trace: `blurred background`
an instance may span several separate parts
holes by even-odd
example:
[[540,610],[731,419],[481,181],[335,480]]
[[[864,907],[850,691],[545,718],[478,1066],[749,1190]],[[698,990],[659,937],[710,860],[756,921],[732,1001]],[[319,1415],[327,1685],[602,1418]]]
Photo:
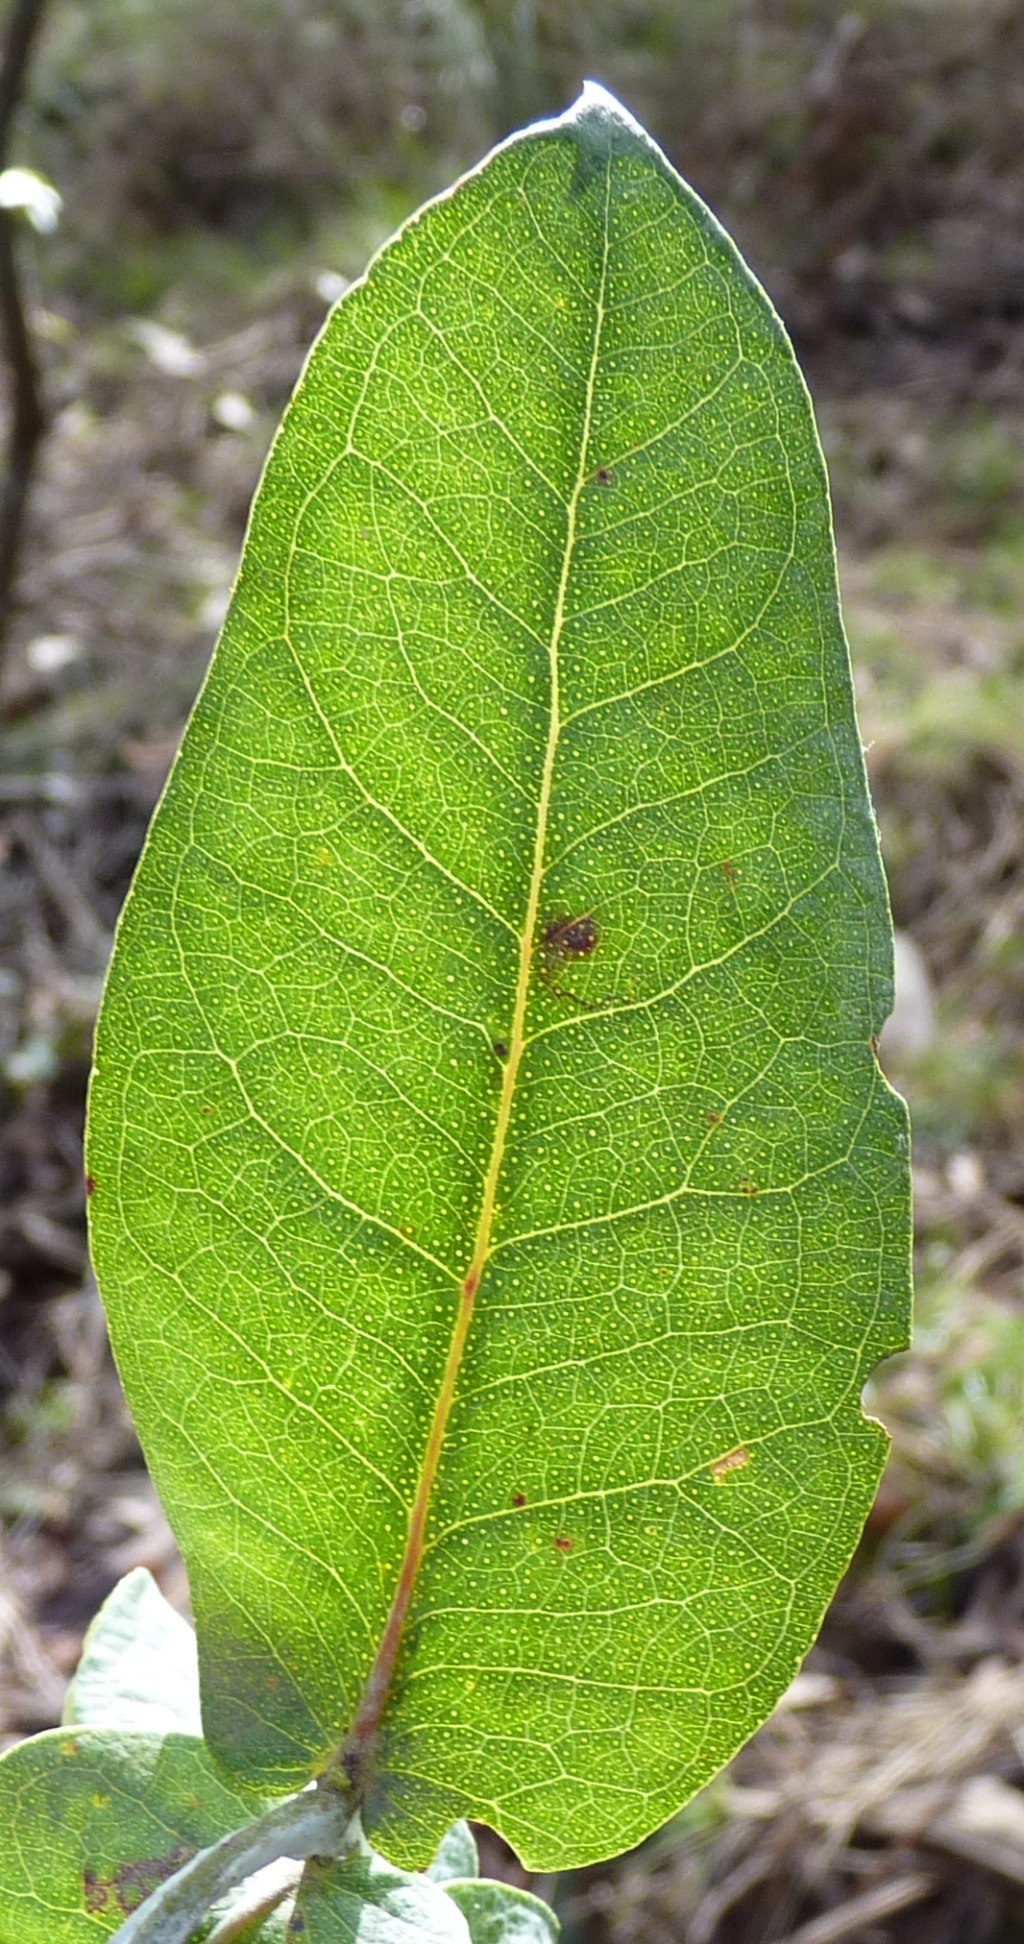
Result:
[[[832,481],[861,719],[898,929],[899,1001],[883,1050],[914,1117],[918,1298],[915,1349],[876,1377],[869,1401],[893,1433],[893,1456],[861,1550],[803,1673],[773,1720],[720,1779],[640,1853],[553,1885],[570,1944],[1012,1944],[1024,1924],[1024,5],[992,0],[692,0],[49,0],[6,159],[41,171],[64,199],[52,234],[19,223],[17,244],[48,413],[0,676],[0,1743],[53,1724],[89,1618],[123,1571],[144,1563],[179,1605],[188,1591],[120,1398],[85,1257],[80,1139],[90,1035],[112,928],[156,797],[221,621],[262,456],[324,311],[403,216],[516,124],[568,104],[586,74],[602,79],[645,122],[734,233],[791,328],[817,404]],[[516,1863],[491,1838],[486,1867],[516,1877]]]

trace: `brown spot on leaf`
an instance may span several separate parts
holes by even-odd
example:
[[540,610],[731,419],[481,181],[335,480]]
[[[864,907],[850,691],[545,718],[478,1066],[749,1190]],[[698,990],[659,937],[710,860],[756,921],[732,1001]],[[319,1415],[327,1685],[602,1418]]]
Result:
[[750,1454],[743,1446],[737,1446],[712,1463],[710,1469],[715,1483],[720,1484],[731,1473],[745,1467],[750,1461]]
[[526,1496],[521,1492],[517,1492],[512,1495],[511,1503],[514,1508],[522,1508],[526,1503]]
[[590,955],[596,948],[599,936],[596,922],[591,912],[578,917],[559,917],[549,922],[544,931],[542,942],[545,957],[551,960],[578,959]]
[[584,1007],[588,1002],[557,981],[555,976],[563,966],[590,956],[599,944],[599,930],[592,912],[576,917],[559,916],[549,921],[543,930],[539,948],[539,972],[555,996]]
[[88,1198],[95,1192],[96,1186],[95,1178],[90,1175],[86,1175],[84,1181],[85,1194]]
[[125,1917],[138,1908],[159,1884],[167,1880],[197,1853],[193,1845],[181,1844],[165,1855],[124,1863],[108,1874],[86,1867],[81,1874],[85,1910],[90,1914],[116,1910]]
[[613,477],[612,473],[607,467],[599,467],[596,471],[594,477],[597,484],[606,487],[611,485]]
[[759,1191],[758,1186],[748,1175],[741,1178],[737,1185],[738,1191],[740,1194],[750,1198],[756,1197]]
[[103,1911],[108,1905],[109,1883],[100,1879],[94,1870],[86,1868],[83,1872],[82,1881],[84,1905],[85,1911],[91,1915]]
[[723,1117],[721,1113],[712,1110],[708,1110],[705,1117],[708,1127],[714,1127],[721,1124]]
[[554,1538],[553,1545],[556,1550],[566,1554],[571,1551],[573,1547],[573,1541],[568,1537],[559,1535]]
[[508,1058],[509,1048],[503,1041],[495,1041],[492,1046],[492,1050],[498,1059],[503,1061]]

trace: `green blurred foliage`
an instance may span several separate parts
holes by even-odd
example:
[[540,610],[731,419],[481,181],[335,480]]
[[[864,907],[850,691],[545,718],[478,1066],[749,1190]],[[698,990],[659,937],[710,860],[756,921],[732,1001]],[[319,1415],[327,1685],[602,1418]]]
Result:
[[[23,124],[27,157],[51,176],[68,201],[63,243],[51,254],[80,292],[110,303],[151,300],[159,290],[157,241],[210,228],[259,255],[275,251],[381,181],[403,190],[406,208],[474,160],[494,137],[536,115],[562,109],[588,74],[604,82],[636,112],[737,234],[794,326],[810,343],[836,329],[872,334],[887,326],[930,337],[961,321],[1018,306],[1024,243],[1007,213],[1024,202],[1024,159],[1018,137],[1024,18],[1012,0],[865,0],[854,13],[842,0],[55,0]],[[980,447],[960,485],[968,501],[998,492],[1003,460]],[[136,283],[120,286],[112,259],[132,257]],[[149,281],[133,260],[150,256]]]
[[[57,0],[36,67],[26,119],[25,143],[67,187],[64,244],[51,254],[54,283],[102,306],[151,302],[178,275],[235,279],[290,249],[333,202],[350,201],[369,180],[436,188],[489,141],[492,70],[480,23],[458,0],[210,0]],[[203,253],[202,240],[212,236],[216,249]]]
[[953,1244],[933,1233],[920,1254],[914,1351],[883,1370],[868,1389],[868,1407],[878,1412],[895,1439],[886,1490],[900,1512],[884,1539],[881,1559],[906,1591],[926,1596],[918,1607],[933,1617],[949,1616],[957,1601],[957,1576],[998,1548],[1024,1510],[1024,1458],[1019,1431],[1024,1413],[1024,1315],[1017,1305],[981,1293],[957,1268]]

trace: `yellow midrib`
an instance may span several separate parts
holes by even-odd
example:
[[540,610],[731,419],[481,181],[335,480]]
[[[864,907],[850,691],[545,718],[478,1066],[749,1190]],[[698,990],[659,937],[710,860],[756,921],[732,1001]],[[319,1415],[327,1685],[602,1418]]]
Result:
[[472,1258],[461,1287],[459,1307],[427,1440],[396,1589],[376,1657],[358,1709],[330,1773],[362,1793],[391,1684],[405,1622],[423,1552],[429,1506],[478,1289],[490,1250],[498,1185],[505,1152],[519,1067],[525,1048],[525,1024],[531,970],[544,873],[544,859],[553,780],[560,728],[559,648],[564,627],[566,599],[575,544],[579,501],[589,475],[587,465],[604,313],[608,254],[609,165],[606,181],[605,228],[590,366],[587,377],[577,476],[567,506],[565,543],[549,644],[550,717],[537,806],[537,822],[528,897],[521,936],[513,1016],[490,1157],[485,1177]]

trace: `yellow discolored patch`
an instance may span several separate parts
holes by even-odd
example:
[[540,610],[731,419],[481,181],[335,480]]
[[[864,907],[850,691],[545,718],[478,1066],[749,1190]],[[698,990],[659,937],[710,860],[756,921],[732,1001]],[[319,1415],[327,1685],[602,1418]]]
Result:
[[713,1462],[710,1468],[715,1484],[721,1484],[729,1474],[745,1467],[750,1461],[750,1453],[745,1447],[737,1446]]

